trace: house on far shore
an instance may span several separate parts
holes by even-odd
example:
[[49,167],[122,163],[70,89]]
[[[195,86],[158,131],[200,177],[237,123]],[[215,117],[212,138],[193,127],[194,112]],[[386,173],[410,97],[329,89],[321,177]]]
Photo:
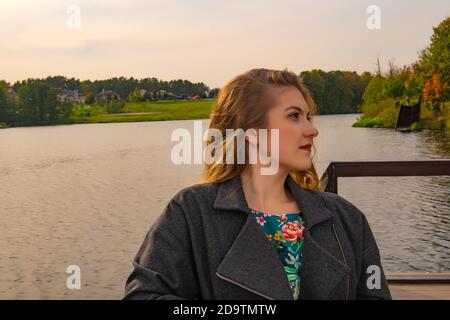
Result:
[[78,92],[78,90],[76,90],[62,89],[58,95],[57,96],[57,100],[60,102],[83,103],[85,101],[85,97]]
[[189,99],[188,98],[188,95],[184,94],[176,96],[176,99],[185,100]]
[[15,97],[16,96],[16,92],[12,89],[10,89],[12,88],[8,89],[8,94],[10,94],[10,95]]
[[109,102],[113,100],[120,100],[120,95],[117,93],[111,90],[104,90],[103,88],[103,90],[96,94],[95,99],[97,103],[102,103]]

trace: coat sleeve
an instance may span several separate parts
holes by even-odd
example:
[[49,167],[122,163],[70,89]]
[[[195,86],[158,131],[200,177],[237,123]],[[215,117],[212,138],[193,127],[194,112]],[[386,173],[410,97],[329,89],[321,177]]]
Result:
[[359,238],[361,241],[359,248],[361,248],[361,261],[359,273],[360,274],[357,285],[356,295],[356,299],[379,299],[388,300],[392,299],[388,284],[381,262],[381,258],[379,249],[372,231],[365,216],[357,207],[347,200],[338,196],[338,200],[339,206],[343,207],[344,211],[356,213],[353,217],[358,217],[359,233]]
[[134,269],[127,279],[125,286],[125,295],[123,299],[170,300],[193,299],[197,299],[199,294],[198,283],[192,253],[190,238],[184,213],[180,205],[173,198],[166,207],[161,215],[150,228],[133,261],[133,265]]

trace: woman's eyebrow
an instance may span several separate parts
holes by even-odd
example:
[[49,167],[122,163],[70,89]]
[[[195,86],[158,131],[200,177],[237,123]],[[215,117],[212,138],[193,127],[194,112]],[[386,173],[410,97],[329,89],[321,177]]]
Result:
[[[284,110],[287,111],[291,109],[295,109],[299,111],[300,113],[304,113],[304,110],[297,106],[290,106]],[[310,113],[308,110],[307,114],[309,115]]]

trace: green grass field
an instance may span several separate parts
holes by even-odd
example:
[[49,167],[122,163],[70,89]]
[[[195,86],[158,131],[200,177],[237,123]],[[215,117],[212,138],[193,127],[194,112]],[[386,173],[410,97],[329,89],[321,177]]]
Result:
[[177,120],[200,119],[208,119],[212,109],[214,100],[171,100],[167,101],[147,102],[138,103],[132,102],[125,103],[121,113],[108,114],[105,106],[99,105],[88,105],[82,104],[76,105],[71,119],[76,123],[99,123],[122,122],[151,121]]

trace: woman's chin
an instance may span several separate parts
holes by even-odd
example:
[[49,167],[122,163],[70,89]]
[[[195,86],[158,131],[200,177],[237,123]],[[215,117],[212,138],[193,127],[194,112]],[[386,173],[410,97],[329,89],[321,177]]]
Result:
[[312,161],[310,160],[305,160],[307,161],[302,161],[302,163],[297,163],[284,166],[291,169],[288,171],[305,171],[309,170],[312,166]]

